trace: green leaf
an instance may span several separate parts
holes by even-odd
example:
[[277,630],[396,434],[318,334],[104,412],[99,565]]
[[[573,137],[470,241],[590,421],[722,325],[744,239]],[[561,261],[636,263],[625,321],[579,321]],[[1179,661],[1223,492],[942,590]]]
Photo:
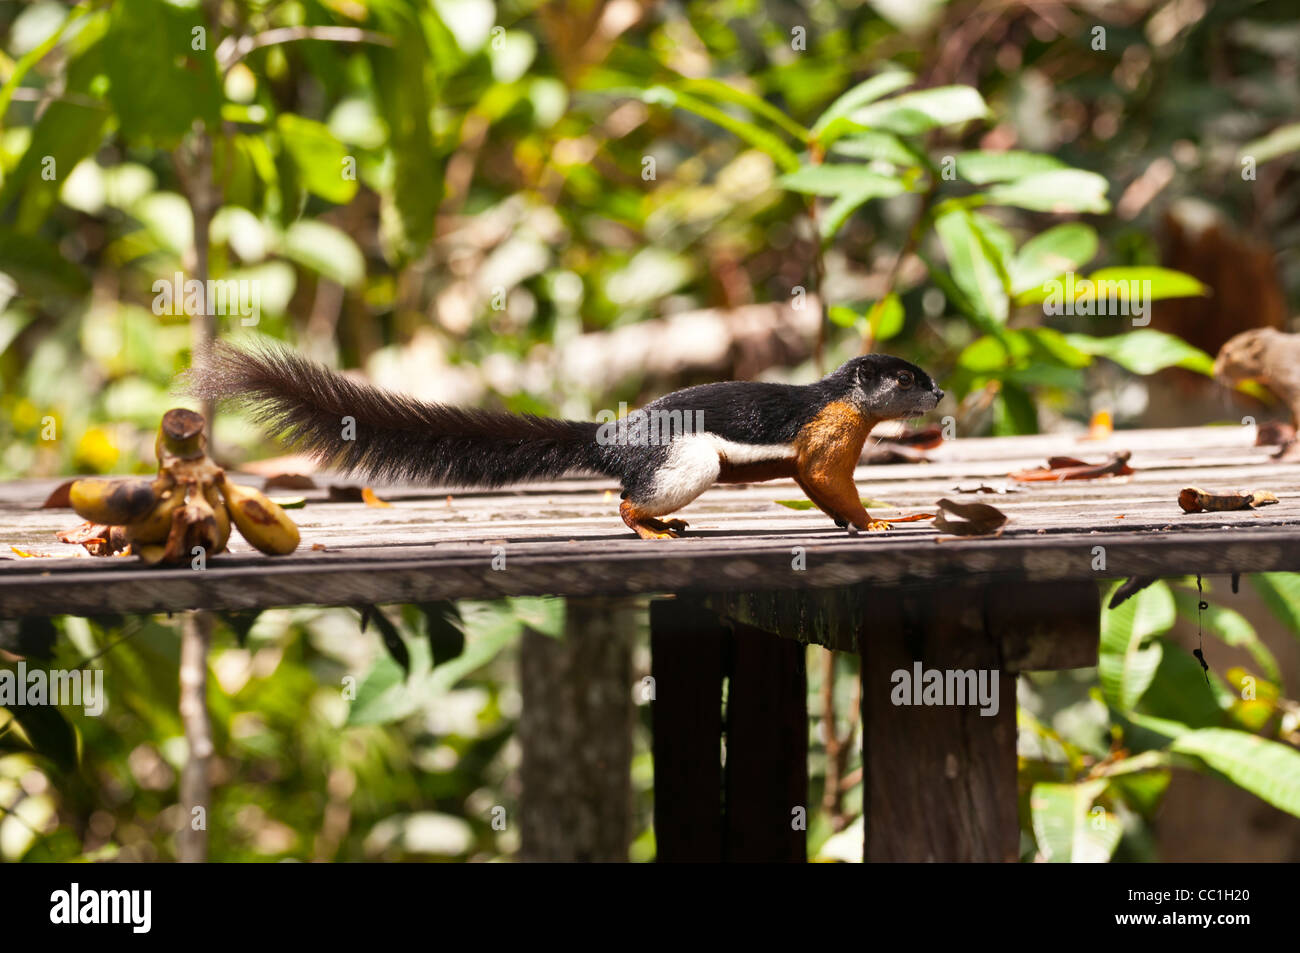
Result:
[[1138,374],[1151,374],[1168,367],[1180,367],[1208,375],[1212,374],[1213,358],[1175,336],[1147,328],[1138,328],[1131,331],[1108,337],[1096,337],[1080,334],[1069,334],[1064,337],[1070,345],[1085,353],[1105,357]]
[[1050,155],[1013,150],[1004,152],[973,151],[960,153],[955,156],[956,172],[964,179],[977,185],[1021,179],[1027,176],[1067,168],[1062,162]]
[[674,87],[680,91],[707,97],[719,101],[743,107],[752,114],[767,119],[801,142],[806,142],[811,136],[810,131],[789,117],[777,107],[756,95],[739,89],[717,78],[686,79]]
[[876,341],[884,341],[894,337],[902,330],[905,320],[905,312],[898,295],[891,293],[876,303],[868,314],[872,338]]
[[1051,228],[1027,240],[1009,263],[1012,293],[1017,296],[1031,289],[1038,288],[1048,281],[1080,267],[1096,256],[1098,245],[1097,233],[1093,228],[1083,223],[1065,223]]
[[515,616],[521,623],[534,631],[556,638],[562,638],[565,621],[565,603],[563,599],[552,597],[515,597],[507,600],[509,605]]
[[[1104,610],[1101,621],[1098,672],[1104,698],[1111,707],[1123,713],[1134,709],[1149,686],[1161,659],[1162,651],[1158,641],[1146,647],[1142,643],[1172,627],[1176,618],[1175,604],[1171,590],[1164,582],[1158,582],[1136,594],[1116,608]],[[1119,587],[1117,582],[1108,595]]]
[[277,117],[277,126],[285,147],[298,167],[303,185],[309,192],[335,204],[345,204],[353,199],[358,187],[355,177],[345,178],[348,151],[324,124],[289,113],[284,113]]
[[6,229],[0,229],[0,271],[11,276],[22,293],[36,299],[46,299],[62,297],[75,297],[89,290],[90,282],[79,268],[60,254],[58,248],[39,236],[25,235]]
[[94,9],[93,4],[84,2],[74,7],[50,33],[45,39],[22,55],[13,66],[9,76],[0,89],[0,119],[6,115],[14,93],[30,70],[48,54],[59,42],[69,27]]
[[347,288],[358,287],[365,275],[365,263],[361,250],[347,233],[322,221],[312,220],[301,220],[290,226],[283,238],[281,250],[285,257]]
[[839,140],[829,149],[832,155],[871,161],[884,161],[900,167],[914,168],[923,164],[922,157],[897,137],[889,133],[874,131],[863,131],[850,137]]
[[1300,817],[1300,753],[1288,746],[1232,729],[1212,728],[1182,734],[1170,746],[1170,751],[1195,757],[1239,786],[1284,811]]
[[1285,154],[1300,151],[1300,123],[1293,123],[1279,127],[1265,136],[1247,143],[1241,147],[1239,155],[1243,158],[1252,158],[1257,162],[1263,162]]
[[1252,585],[1275,616],[1285,624],[1292,637],[1300,640],[1300,573],[1274,573],[1252,574],[1248,577]]
[[1226,710],[1231,704],[1231,695],[1218,675],[1212,672],[1207,675],[1191,652],[1174,642],[1158,638],[1152,642],[1161,649],[1158,666],[1137,707],[1144,714],[1186,726],[1191,729],[1221,726],[1225,723]]
[[[435,153],[430,120],[432,105],[426,81],[426,69],[435,67],[420,23],[408,18],[399,7],[386,5],[375,10],[396,43],[391,49],[369,44],[365,49],[375,75],[376,103],[388,127],[388,145],[392,160],[391,182],[385,182],[381,190],[383,201],[382,232],[386,247],[400,260],[419,254],[432,236],[435,219],[444,192],[442,162]],[[430,4],[423,13],[424,21],[437,25],[437,14]]]
[[856,85],[837,98],[819,117],[812,128],[812,136],[825,144],[829,140],[824,138],[824,134],[832,123],[838,119],[845,119],[854,111],[911,84],[916,79],[913,74],[904,70],[890,70],[876,75]]
[[935,229],[947,256],[952,279],[972,306],[983,316],[998,324],[1005,324],[1009,309],[1009,301],[996,252],[982,236],[979,228],[971,213],[960,207],[941,214],[936,220]]
[[863,107],[852,112],[848,118],[865,127],[893,132],[908,136],[916,135],[932,128],[985,118],[990,111],[977,90],[968,86],[955,85],[934,88],[908,93]]
[[778,184],[792,191],[823,196],[853,196],[865,193],[875,196],[891,196],[901,194],[905,189],[903,183],[895,178],[870,171],[858,164],[839,164],[835,165],[806,165],[778,179]]
[[1108,182],[1104,177],[1095,173],[1074,169],[1059,169],[1030,175],[1011,182],[996,185],[985,193],[986,202],[995,205],[1005,205],[1038,211],[1062,213],[1075,212],[1106,213],[1110,207],[1105,197],[1108,189]]
[[[804,499],[796,500],[778,500],[773,502],[779,505],[797,511],[808,511],[814,509],[816,505],[810,500]],[[881,500],[866,498],[861,498],[861,502],[864,508],[892,508],[891,504]]]
[[15,705],[6,708],[21,728],[32,750],[48,759],[64,771],[75,771],[78,760],[78,747],[75,729],[56,706],[47,704],[35,705]]
[[[109,98],[120,121],[123,135],[131,141],[152,140],[165,147],[174,146],[198,120],[209,127],[218,121],[222,97],[221,84],[213,54],[216,38],[208,36],[198,3],[188,7],[151,0],[117,0],[112,4],[111,18],[105,44],[112,53],[104,58],[110,83]],[[204,30],[205,49],[195,49],[195,29]]]
[[1209,294],[1209,289],[1192,276],[1170,269],[1155,267],[1113,267],[1099,270],[1086,277],[1068,271],[1064,276],[1055,276],[1037,285],[1030,285],[1016,294],[1015,302],[1022,305],[1051,300],[1060,307],[1072,296],[1076,303],[1087,303],[1087,310],[1079,312],[1085,314],[1120,314],[1129,298],[1137,298],[1134,308],[1155,300],[1205,295]]
[[799,160],[793,151],[775,134],[759,126],[754,122],[739,118],[695,96],[663,86],[654,86],[637,93],[638,97],[649,104],[683,109],[722,127],[756,148],[768,154],[782,171],[791,172],[798,168]]
[[994,405],[993,433],[997,436],[1033,434],[1039,432],[1037,407],[1032,397],[1025,388],[1004,378]]
[[1040,851],[1047,861],[1062,863],[1105,863],[1111,858],[1122,835],[1123,827],[1119,819],[1107,812],[1092,813],[1094,802],[1106,789],[1108,782],[1103,778],[1072,784],[1040,783],[1033,785],[1030,794],[1030,808],[1033,831]]
[[1089,280],[1096,283],[1111,282],[1131,285],[1135,281],[1143,284],[1142,295],[1149,300],[1157,300],[1183,297],[1204,296],[1210,293],[1209,288],[1192,276],[1172,269],[1150,266],[1134,267],[1112,267],[1099,270],[1089,275]]

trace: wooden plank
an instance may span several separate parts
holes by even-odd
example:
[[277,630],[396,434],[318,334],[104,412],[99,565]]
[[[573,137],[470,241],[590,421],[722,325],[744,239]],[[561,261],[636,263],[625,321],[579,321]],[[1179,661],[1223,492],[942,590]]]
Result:
[[[803,496],[790,482],[713,488],[682,514],[692,523],[690,538],[649,544],[632,536],[616,515],[617,489],[607,480],[573,479],[499,492],[455,491],[450,498],[437,488],[380,488],[394,503],[388,509],[320,501],[325,491],[308,491],[309,506],[292,514],[303,530],[303,546],[293,556],[268,560],[237,541],[235,552],[212,559],[202,575],[186,569],[148,569],[131,559],[95,560],[52,534],[77,522],[70,512],[35,509],[56,480],[0,485],[0,616],[386,602],[425,598],[488,598],[512,594],[607,595],[654,592],[734,592],[752,588],[757,577],[773,590],[830,590],[859,585],[926,585],[951,580],[978,582],[1097,579],[1137,573],[1163,575],[1300,570],[1300,467],[1270,461],[1268,448],[1253,448],[1247,427],[1119,433],[1103,444],[1082,443],[1073,435],[953,441],[933,451],[931,464],[859,467],[860,490],[891,505],[870,507],[877,517],[927,510],[961,483],[1007,484],[1007,471],[1063,452],[1098,460],[1115,447],[1132,448],[1138,472],[1130,477],[1082,483],[1032,484],[1013,494],[966,496],[999,506],[1012,518],[1002,538],[944,542],[929,523],[900,524],[887,534],[849,536],[816,511],[794,511],[775,503]],[[1186,485],[1271,489],[1282,503],[1257,511],[1186,515],[1176,506],[1177,491]],[[832,608],[813,602],[799,608],[812,616],[784,622],[832,631],[817,619]],[[10,546],[41,554],[82,554],[80,558],[11,559]],[[855,629],[825,635],[851,645]],[[1096,566],[1095,546],[1105,547],[1105,566]],[[500,552],[508,556],[505,572],[492,563]]]
[[[862,699],[865,837],[865,856],[868,861],[980,862],[1017,860],[1018,849],[1016,766],[1015,677],[997,668],[997,647],[983,627],[981,606],[946,593],[901,594],[890,590],[874,593],[872,618],[864,620],[862,643]],[[914,674],[917,662],[925,669],[984,669],[997,686],[998,710],[986,717],[977,705],[895,705],[898,672]]]
[[738,623],[733,629],[726,723],[725,859],[730,862],[804,862],[806,858],[806,825],[808,810],[807,761],[808,722],[803,646]]
[[635,622],[635,604],[625,600],[571,599],[567,601],[563,640],[526,630],[520,649],[520,678],[523,706],[517,729],[522,755],[520,770],[522,793],[519,811],[522,859],[533,861],[626,861],[631,835],[631,789],[630,784],[632,709],[630,648]]
[[699,600],[683,598],[650,602],[652,669],[655,695],[652,703],[654,774],[654,827],[659,862],[722,862],[723,856],[722,690],[724,674],[724,657],[729,631]]
[[[919,545],[903,536],[849,537],[828,533],[798,537],[764,536],[646,542],[634,539],[600,546],[557,543],[513,544],[505,571],[493,570],[491,544],[377,549],[265,559],[259,556],[217,557],[202,572],[184,568],[144,568],[132,560],[79,560],[60,568],[34,559],[0,573],[0,618],[60,614],[147,613],[193,608],[228,610],[300,605],[347,605],[453,599],[490,599],[513,595],[607,595],[674,592],[708,593],[752,590],[757,579],[777,589],[915,585],[952,581],[979,584],[1004,581],[1076,581],[1143,575],[1221,574],[1300,570],[1300,533],[1280,526],[1250,530],[1070,535],[1015,534],[935,545],[932,539]],[[807,569],[791,572],[789,550],[795,540],[807,550]],[[1094,570],[1097,546],[1105,549],[1106,567]]]

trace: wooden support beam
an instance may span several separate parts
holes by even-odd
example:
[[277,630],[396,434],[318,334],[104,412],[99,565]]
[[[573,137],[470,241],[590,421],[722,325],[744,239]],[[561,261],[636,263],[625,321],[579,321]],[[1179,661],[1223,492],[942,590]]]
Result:
[[[905,593],[882,589],[873,594],[873,613],[864,622],[862,640],[862,714],[864,741],[865,858],[869,861],[1016,861],[1018,853],[1015,677],[1001,667],[997,645],[985,631],[981,601],[957,590]],[[899,704],[900,694],[916,676],[918,663],[922,670],[978,670],[997,699],[996,712],[984,715],[978,703],[940,705],[915,704],[910,690],[904,697],[909,704]]]
[[520,648],[520,673],[523,708],[517,729],[522,750],[521,846],[520,857],[532,861],[626,861],[631,835],[631,731],[633,714],[630,651],[636,608],[634,600],[573,598],[567,600],[564,639],[557,639],[527,630]]
[[[652,670],[655,681],[653,720],[655,768],[655,827],[659,861],[752,862],[802,861],[806,859],[808,721],[803,646],[742,624],[725,625],[698,600],[679,598],[651,603]],[[725,771],[722,757],[724,677],[728,684],[725,720]]]
[[652,704],[654,776],[654,823],[658,861],[719,863],[723,858],[722,690],[729,629],[695,599],[654,600],[649,608],[654,696]]
[[808,810],[807,753],[809,727],[806,703],[805,646],[738,623],[733,627],[726,721],[725,860],[732,862],[804,862],[806,858],[806,829]]

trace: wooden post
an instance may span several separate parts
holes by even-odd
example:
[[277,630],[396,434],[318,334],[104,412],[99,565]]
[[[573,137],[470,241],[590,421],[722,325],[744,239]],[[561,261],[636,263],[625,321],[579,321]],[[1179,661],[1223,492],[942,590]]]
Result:
[[652,721],[654,772],[654,824],[658,862],[719,862],[723,860],[722,688],[729,630],[696,600],[680,598],[652,601],[650,610],[653,688]]
[[[1096,663],[1100,602],[1095,582],[1006,584],[911,591],[871,590],[865,599],[873,608],[861,631],[864,756],[865,857],[869,861],[1016,861],[1019,850],[1016,765],[1016,674],[1021,671],[1083,667]],[[905,672],[914,682],[918,661],[923,670],[983,670],[997,689],[997,713],[983,714],[979,702],[960,705],[896,704],[897,672]]]
[[631,637],[635,624],[635,602],[624,599],[574,598],[567,600],[563,640],[526,630],[519,655],[523,706],[518,729],[522,751],[521,846],[521,859],[535,861],[626,861],[631,835],[631,732],[633,716],[630,653]]
[[[740,623],[726,627],[697,600],[679,598],[651,603],[652,669],[655,681],[653,720],[655,768],[655,830],[660,862],[801,861],[806,859],[808,721],[803,646]],[[725,771],[722,762],[722,690],[724,677],[728,682],[725,728]]]
[[[903,594],[888,590],[872,592],[873,616],[864,622],[862,638],[862,714],[864,741],[865,860],[871,861],[1008,862],[1017,860],[1019,839],[1017,812],[1015,676],[1001,670],[997,648],[984,632],[982,600],[978,591],[954,589]],[[913,681],[918,661],[925,670],[983,669],[987,683],[998,692],[996,714],[983,715],[978,702],[958,705],[895,704],[899,671]]]
[[807,755],[809,725],[806,701],[805,646],[738,623],[733,627],[726,723],[725,860],[732,862],[806,862],[806,831],[808,812]]

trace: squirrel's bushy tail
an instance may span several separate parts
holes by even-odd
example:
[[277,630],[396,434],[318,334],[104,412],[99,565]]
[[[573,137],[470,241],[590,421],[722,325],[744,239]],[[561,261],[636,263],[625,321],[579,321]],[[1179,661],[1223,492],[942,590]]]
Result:
[[257,422],[323,462],[380,483],[431,483],[451,486],[490,487],[562,476],[572,472],[612,473],[596,437],[598,424],[427,403],[349,379],[290,351],[265,344],[245,349],[219,343],[209,350],[182,379],[182,392],[204,399],[229,400],[249,410]]

